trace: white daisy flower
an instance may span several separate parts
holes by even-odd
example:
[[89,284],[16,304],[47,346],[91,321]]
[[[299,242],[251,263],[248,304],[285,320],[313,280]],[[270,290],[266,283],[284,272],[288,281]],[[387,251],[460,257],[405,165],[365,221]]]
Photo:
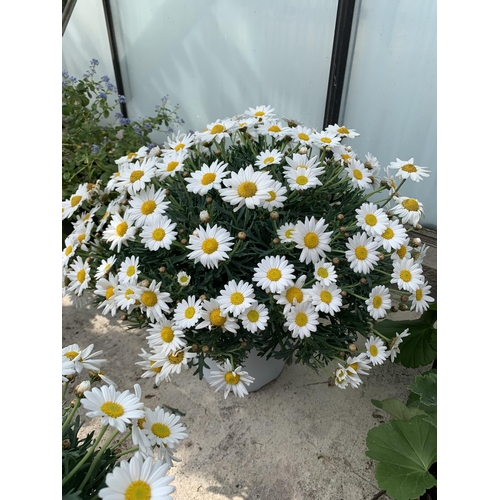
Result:
[[239,329],[239,325],[234,318],[222,312],[220,302],[215,299],[203,300],[201,314],[203,321],[196,325],[196,329],[207,328],[211,330],[214,328],[221,327],[222,331],[228,331],[235,333]]
[[400,221],[392,219],[388,223],[380,234],[375,236],[375,240],[388,252],[391,252],[401,247],[403,244],[407,235],[406,230],[403,225],[398,222]]
[[320,132],[313,132],[312,137],[312,141],[314,145],[321,149],[331,150],[329,149],[340,144],[340,137],[333,133],[325,130]]
[[118,165],[144,159],[147,156],[148,152],[148,147],[146,146],[141,146],[137,152],[131,152],[115,160],[115,163]]
[[79,209],[82,205],[88,198],[88,183],[83,183],[85,184],[80,184],[75,193],[67,200],[63,203],[62,219],[70,218],[74,213],[75,211]]
[[138,278],[140,271],[139,258],[135,256],[127,257],[122,263],[119,269],[118,276],[120,283],[124,284],[129,283],[137,283]]
[[88,288],[91,276],[90,275],[90,266],[86,261],[85,263],[79,255],[70,266],[70,270],[68,271],[67,276],[70,282],[67,288],[68,291],[74,292],[74,295],[81,296],[84,290]]
[[342,305],[341,289],[339,289],[335,283],[326,286],[319,283],[315,283],[312,288],[311,295],[311,302],[316,311],[320,311],[328,314],[333,315],[337,312],[339,312]]
[[410,299],[412,303],[410,309],[420,313],[424,312],[429,308],[429,304],[436,300],[430,296],[430,292],[431,286],[426,282],[419,287],[417,287],[415,291],[414,290],[410,296]]
[[278,294],[273,297],[276,301],[276,303],[284,306],[283,310],[283,314],[286,316],[290,311],[293,306],[301,303],[308,297],[306,292],[302,289],[306,279],[306,275],[302,275],[294,282],[290,285],[286,287]]
[[183,369],[188,370],[188,363],[194,358],[196,358],[196,354],[189,351],[191,347],[183,347],[185,348],[166,354],[164,354],[155,350],[155,354],[149,357],[149,361],[154,361],[152,368],[161,367],[161,373],[165,376],[175,374],[180,374]]
[[401,218],[401,223],[403,224],[410,223],[415,227],[419,222],[424,213],[424,208],[422,204],[417,199],[401,196],[403,197],[394,197],[394,201],[398,204],[390,211]]
[[177,275],[177,282],[178,282],[180,286],[184,287],[188,286],[191,280],[191,276],[189,275],[184,271],[180,271]]
[[258,286],[265,290],[269,290],[273,293],[279,293],[288,286],[292,285],[295,278],[293,265],[289,263],[287,259],[283,256],[266,256],[259,262],[254,270],[255,272],[252,281],[256,281]]
[[212,228],[208,223],[206,229],[201,226],[189,237],[189,244],[185,247],[193,251],[188,254],[188,258],[192,259],[195,263],[200,262],[204,267],[213,268],[218,268],[218,263],[229,258],[226,252],[230,251],[234,243],[230,241],[234,239],[227,230],[215,224]]
[[382,340],[378,337],[372,336],[365,342],[366,353],[370,361],[374,365],[380,365],[384,363],[388,356],[387,349]]
[[121,432],[125,432],[127,424],[130,424],[132,418],[144,418],[144,413],[143,404],[135,394],[131,394],[129,390],[122,392],[116,391],[115,386],[111,386],[93,387],[91,391],[86,391],[81,401],[82,406],[87,410],[86,415],[91,418],[101,417],[101,425],[111,425]]
[[[162,365],[156,366],[152,365],[158,365],[157,360],[151,360],[152,355],[148,353],[142,348],[141,349],[142,353],[138,354],[143,360],[135,363],[142,368],[144,372],[141,376],[141,378],[155,378],[154,386],[159,386],[163,381],[170,382],[171,380],[169,373],[162,371]],[[166,360],[166,354],[161,354],[162,357]]]
[[367,189],[372,183],[371,174],[369,170],[365,168],[364,164],[355,158],[345,169],[347,174],[351,180],[352,185],[357,188],[362,189]]
[[155,215],[144,224],[140,233],[141,241],[148,250],[156,251],[162,248],[169,250],[172,244],[175,240],[178,232],[173,230],[176,228],[176,223],[173,223],[170,218],[164,215]]
[[395,362],[394,361],[396,357],[400,352],[399,346],[400,346],[403,341],[403,337],[404,338],[410,335],[409,329],[408,328],[403,331],[404,332],[398,333],[396,333],[395,337],[391,340],[390,345],[389,355],[390,355],[391,362]]
[[202,132],[198,133],[198,139],[202,142],[208,143],[209,142],[214,141],[219,144],[224,138],[229,138],[231,133],[237,128],[237,123],[231,120],[226,119],[222,120],[219,119],[207,125],[206,129]]
[[244,169],[243,168],[237,172],[231,172],[231,178],[222,180],[226,187],[220,189],[220,193],[221,197],[224,201],[236,206],[232,211],[236,211],[245,205],[247,208],[252,209],[262,205],[269,197],[269,191],[271,191],[274,184],[274,180],[266,171],[254,171],[253,166],[249,166]]
[[222,181],[229,173],[226,169],[228,165],[226,163],[216,160],[209,166],[205,164],[202,165],[201,169],[191,173],[191,176],[186,178],[185,180],[187,184],[186,187],[189,192],[201,195],[206,195],[210,189],[220,190]]
[[274,149],[271,150],[267,149],[256,156],[256,161],[255,166],[261,169],[273,164],[279,165],[284,155],[278,151],[280,150]]
[[279,181],[275,181],[271,189],[268,193],[268,198],[264,202],[262,206],[270,211],[270,212],[277,208],[280,208],[284,206],[284,202],[287,198],[285,195],[287,191],[286,187],[282,185]]
[[118,277],[110,273],[107,279],[105,278],[100,278],[96,284],[96,288],[94,292],[96,295],[105,297],[105,300],[98,305],[97,309],[103,308],[102,315],[107,315],[109,311],[112,317],[116,316],[116,312],[118,307],[116,300],[115,290],[118,285]]
[[344,126],[340,126],[337,124],[333,125],[329,125],[326,129],[327,131],[335,134],[341,137],[342,138],[346,137],[347,138],[354,138],[360,135],[360,134],[355,131],[355,129],[348,129],[348,128]]
[[343,366],[339,364],[338,367],[335,372],[334,382],[336,386],[342,389],[346,389],[349,385],[350,381],[347,370]]
[[275,117],[274,110],[275,109],[268,105],[260,105],[255,108],[250,107],[243,113],[246,115],[255,118],[259,120],[269,120]]
[[220,305],[222,313],[226,315],[229,313],[236,317],[255,302],[255,294],[252,285],[241,280],[237,283],[235,280],[231,280],[228,284],[224,286],[224,289],[220,291],[220,295],[216,299]]
[[375,156],[368,152],[365,156],[365,160],[364,164],[367,169],[372,170],[372,174],[377,174],[380,169],[380,164],[378,160]]
[[169,292],[160,292],[161,281],[157,285],[156,280],[153,280],[148,287],[140,286],[138,292],[142,310],[144,311],[149,319],[159,321],[163,316],[163,311],[169,311],[168,303],[172,302]]
[[410,258],[413,256],[411,254],[412,248],[410,245],[410,241],[409,237],[406,237],[403,243],[398,249],[391,253],[391,259],[394,260],[400,261],[404,259],[405,257]]
[[324,286],[328,286],[333,283],[335,283],[338,276],[335,270],[335,266],[330,262],[326,262],[324,258],[314,264],[314,278]]
[[130,197],[129,202],[129,207],[127,210],[131,219],[136,227],[141,227],[157,215],[162,215],[170,203],[170,201],[165,201],[166,194],[165,189],[160,189],[156,191],[153,186],[150,186],[145,189]]
[[273,120],[269,120],[264,119],[262,123],[260,123],[259,127],[259,131],[262,135],[271,137],[276,140],[281,140],[290,133],[291,128],[283,124],[279,121]]
[[178,327],[184,329],[193,327],[197,323],[201,316],[201,306],[202,302],[193,295],[180,301],[175,308],[173,318]]
[[137,228],[133,225],[133,221],[127,210],[122,217],[120,214],[114,214],[108,226],[104,231],[102,236],[105,241],[111,243],[110,249],[112,250],[116,247],[116,251],[120,252],[122,244],[126,246],[128,245],[128,241],[134,238]]
[[391,307],[391,301],[390,292],[388,288],[382,285],[377,285],[371,290],[369,297],[365,302],[367,306],[367,309],[371,317],[376,320],[386,317],[387,312]]
[[313,132],[310,128],[299,125],[295,127],[291,128],[289,134],[292,138],[292,140],[298,144],[305,145],[313,145],[313,138],[312,136]]
[[241,115],[233,118],[233,119],[237,124],[237,130],[244,133],[249,136],[256,140],[259,134],[258,131],[258,126],[261,122],[257,118],[247,117]]
[[371,203],[363,203],[356,211],[357,226],[364,230],[368,235],[374,237],[381,234],[386,228],[389,222],[388,216],[387,215],[382,208],[378,208],[377,204]]
[[119,308],[129,313],[134,309],[140,307],[141,301],[140,303],[141,288],[137,284],[128,282],[130,283],[120,284],[114,289],[116,303]]
[[249,385],[254,382],[254,377],[251,377],[246,371],[242,371],[242,367],[238,366],[234,370],[229,359],[225,360],[224,364],[219,363],[218,366],[219,370],[210,371],[210,385],[216,387],[215,392],[221,389],[224,389],[224,398],[226,399],[231,390],[237,397],[243,397],[249,393],[244,385]]
[[242,321],[242,326],[248,331],[254,333],[265,330],[269,317],[268,309],[263,304],[259,304],[255,301],[250,307],[240,314],[241,315],[237,318]]
[[310,302],[305,301],[292,307],[290,311],[286,316],[286,321],[284,324],[284,329],[287,329],[292,332],[292,337],[295,338],[299,337],[301,339],[311,336],[311,332],[315,332],[317,330],[318,320],[319,316]]
[[143,458],[140,453],[136,453],[128,462],[123,460],[111,472],[106,475],[106,483],[107,487],[102,489],[98,492],[98,496],[103,500],[130,499],[173,500],[169,493],[175,492],[175,487],[169,484],[175,479],[173,475],[166,476],[169,469],[169,465],[160,461],[153,461],[153,457]]
[[206,210],[202,210],[199,214],[199,218],[201,222],[208,222],[210,219],[211,218],[209,212]]
[[156,160],[151,158],[143,161],[141,163],[137,162],[126,164],[123,169],[120,176],[116,182],[116,190],[122,192],[126,191],[132,195],[145,188],[147,183],[148,183],[155,177],[156,169]]
[[72,234],[78,242],[79,246],[85,251],[89,251],[89,247],[87,245],[91,237],[91,233],[95,225],[93,221],[87,221],[76,224],[74,230]]
[[[346,146],[342,145],[336,146],[333,149],[334,155],[334,159],[336,162],[340,162],[346,167],[350,165],[356,158],[356,155],[350,146]],[[344,175],[348,172],[344,171]]]
[[65,238],[65,247],[62,253],[62,267],[67,266],[69,262],[75,253],[75,252],[79,245],[78,241],[75,235],[72,234]]
[[62,358],[62,382],[67,382],[70,380],[65,376],[69,375],[73,375],[77,372],[76,371],[74,364],[72,360],[64,356]]
[[173,177],[179,173],[184,171],[184,167],[185,161],[188,157],[188,154],[186,150],[183,149],[177,152],[173,150],[171,153],[165,155],[162,162],[157,163],[156,167],[155,174],[159,180],[164,180],[169,177]]
[[295,224],[291,223],[285,223],[285,224],[279,227],[277,231],[277,234],[282,244],[283,243],[288,243],[293,241],[292,238],[293,233],[295,229]]
[[312,170],[299,167],[300,168],[287,170],[285,173],[285,179],[287,180],[289,187],[291,191],[298,191],[313,188],[322,185],[322,182],[318,179],[317,174],[312,171]]
[[369,370],[373,368],[369,363],[369,359],[367,354],[364,352],[354,357],[348,356],[346,360],[346,369],[349,380],[350,385],[356,388],[363,382],[359,376],[360,375],[368,375]]
[[186,151],[190,148],[195,144],[195,139],[193,133],[183,133],[178,130],[177,135],[173,135],[166,141],[165,145],[165,149],[162,149],[162,152],[166,157],[174,152]]
[[410,179],[415,182],[420,182],[425,177],[429,177],[429,170],[423,167],[418,166],[414,164],[414,157],[406,161],[397,158],[396,162],[391,162],[388,168],[394,169],[398,169],[398,172],[394,175],[402,179]]
[[325,252],[331,251],[330,242],[330,238],[332,231],[326,232],[327,226],[323,218],[316,222],[313,216],[310,218],[306,217],[304,222],[298,221],[295,226],[295,230],[292,236],[292,240],[296,243],[296,247],[302,250],[299,260],[307,264],[311,262],[315,263],[325,256]]
[[377,251],[379,244],[365,233],[361,232],[354,235],[348,239],[347,245],[346,257],[350,264],[351,269],[355,272],[367,274],[371,272],[378,261]]
[[324,167],[319,167],[320,163],[317,159],[317,155],[309,159],[307,155],[298,153],[294,153],[292,158],[286,156],[286,162],[289,164],[283,168],[284,172],[290,172],[297,169],[302,168],[310,171],[313,175],[317,176],[321,175],[325,171]]
[[414,258],[406,258],[399,262],[394,260],[391,283],[396,283],[399,289],[411,292],[415,292],[420,287],[424,285],[423,271],[421,265],[414,263]]
[[183,424],[179,422],[180,417],[165,410],[158,406],[153,411],[149,408],[145,408],[145,415],[143,425],[143,429],[149,440],[152,445],[171,448],[189,435],[185,432],[186,428]]
[[183,330],[172,321],[162,317],[157,323],[150,323],[150,327],[146,330],[151,333],[146,338],[151,349],[158,349],[160,353],[165,355],[183,349],[187,344],[184,339],[185,337]]

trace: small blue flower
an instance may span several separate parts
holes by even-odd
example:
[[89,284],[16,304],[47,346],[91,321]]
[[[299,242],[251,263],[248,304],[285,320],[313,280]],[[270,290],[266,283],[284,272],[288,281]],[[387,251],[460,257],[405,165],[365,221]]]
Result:
[[152,149],[157,146],[153,143],[151,143],[146,146],[150,149]]
[[101,92],[102,93],[99,93],[98,97],[101,99],[105,99],[103,100],[107,99],[107,95],[103,92]]
[[116,87],[110,82],[106,82],[106,85],[109,90],[113,91],[117,91]]
[[136,125],[134,125],[133,128],[136,134],[140,136],[144,135],[143,134],[142,130]]
[[124,117],[123,116],[121,113],[117,112],[115,113],[115,117],[120,119]]
[[98,154],[100,151],[100,147],[98,145],[94,144],[93,146],[92,144],[91,153],[94,154]]
[[93,58],[90,62],[90,64],[95,66],[99,65],[99,61],[97,59]]
[[151,131],[152,129],[152,127],[150,123],[149,122],[145,122],[147,123],[144,123],[144,127],[145,127],[147,131]]
[[101,77],[101,81],[108,82],[109,82],[109,77],[106,75],[105,75]]
[[131,122],[131,120],[127,118],[121,118],[120,120],[120,124],[123,125],[129,125]]
[[126,103],[126,99],[125,96],[121,95],[118,95],[118,102],[121,103]]

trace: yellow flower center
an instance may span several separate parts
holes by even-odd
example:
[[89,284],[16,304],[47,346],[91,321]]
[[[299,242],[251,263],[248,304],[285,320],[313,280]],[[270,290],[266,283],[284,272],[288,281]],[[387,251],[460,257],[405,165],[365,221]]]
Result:
[[147,307],[152,307],[156,305],[158,301],[158,299],[156,293],[152,291],[146,291],[142,294],[141,299],[142,303]]
[[142,214],[147,215],[151,215],[149,214],[153,213],[157,206],[157,204],[152,200],[148,200],[142,204],[141,210]]
[[71,207],[74,207],[81,201],[82,197],[80,196],[75,195],[71,197]]
[[383,301],[381,296],[378,295],[374,297],[372,303],[373,303],[373,307],[378,309],[379,308],[382,306]]
[[302,132],[298,134],[298,138],[302,140],[307,141],[309,140],[309,136],[305,133]]
[[152,239],[156,241],[162,241],[164,238],[166,233],[165,232],[163,228],[156,228],[152,233]]
[[184,312],[184,316],[188,319],[191,319],[194,315],[196,311],[194,307],[192,306],[190,306],[186,308]]
[[160,373],[162,369],[162,366],[153,368],[152,365],[156,362],[154,361],[150,361],[150,370],[156,373]]
[[320,140],[321,142],[329,144],[330,142],[331,144],[331,139],[328,137],[321,137]]
[[184,143],[180,143],[174,147],[174,150],[177,152],[185,147],[185,144]]
[[412,275],[410,271],[405,269],[400,272],[400,278],[405,282],[410,282],[412,278]]
[[127,160],[130,160],[137,156],[137,153],[136,152],[132,152],[127,155]]
[[276,160],[275,159],[273,156],[268,156],[270,157],[265,158],[263,162],[263,163],[267,165],[267,164],[272,163]]
[[420,288],[416,290],[415,296],[417,301],[418,301],[422,300],[423,294],[422,288],[421,290]]
[[77,241],[78,239],[79,243],[82,243],[85,238],[85,233],[84,233],[82,234],[81,234],[77,236]]
[[402,202],[402,206],[409,211],[417,211],[419,210],[419,206],[418,201],[414,199],[408,198]]
[[377,217],[373,214],[368,214],[365,216],[365,220],[366,224],[373,227],[374,226],[377,224]]
[[389,227],[380,235],[385,239],[387,240],[391,240],[394,236],[395,234],[393,230]]
[[292,287],[288,289],[286,293],[286,297],[287,301],[292,305],[295,298],[297,302],[298,303],[302,302],[303,298],[303,293],[300,288],[294,287]]
[[268,270],[266,275],[269,280],[275,282],[280,280],[282,276],[282,275],[281,271],[277,268],[272,268]]
[[129,277],[133,276],[135,274],[136,270],[135,266],[132,265],[128,267],[126,271],[126,275]]
[[370,354],[374,357],[376,357],[378,354],[378,349],[376,345],[371,345],[369,349]]
[[172,161],[168,163],[166,168],[167,172],[171,172],[175,170],[179,164],[180,163],[176,161]]
[[349,134],[349,130],[344,126],[343,126],[341,127],[337,130],[338,135],[339,134],[345,134],[345,135]]
[[131,300],[132,297],[129,297],[134,294],[134,291],[130,288],[125,291],[124,296],[126,300]]
[[210,132],[210,133],[214,135],[217,134],[224,132],[225,128],[222,124],[217,124],[213,126]]
[[401,167],[401,171],[402,170],[406,172],[412,173],[417,172],[417,168],[412,164],[410,164],[408,163]]
[[255,118],[256,117],[264,116],[265,114],[265,112],[263,111],[256,111],[254,114]]
[[216,178],[216,174],[211,172],[204,174],[201,180],[201,184],[206,186],[212,183],[213,183]]
[[156,422],[158,423],[154,423],[151,427],[151,430],[153,434],[161,439],[165,438],[169,436],[171,432],[168,426],[162,423]]
[[71,246],[68,246],[65,250],[65,254],[66,256],[70,255],[73,250],[73,246],[69,245]]
[[145,418],[139,418],[137,422],[137,426],[141,429],[143,429],[144,424],[145,422]]
[[250,322],[254,323],[258,321],[259,319],[259,315],[258,311],[254,310],[250,310],[247,314],[247,318]]
[[147,482],[141,480],[137,480],[130,483],[125,492],[125,500],[151,500],[151,488]]
[[70,360],[73,360],[79,353],[75,351],[70,351],[63,354]]
[[295,319],[295,323],[300,327],[301,327],[305,326],[308,322],[308,318],[307,314],[303,312],[299,312],[298,314],[297,312]]
[[119,237],[123,237],[126,233],[128,228],[128,224],[124,221],[123,221],[116,226],[116,232]]
[[319,243],[319,239],[317,234],[313,232],[308,232],[304,237],[304,244],[307,248],[311,249],[316,247]]
[[345,161],[349,160],[350,158],[351,160],[351,155],[347,153],[343,153],[345,154],[341,154],[341,158]]
[[84,269],[80,269],[76,275],[76,279],[81,283],[83,283],[84,282],[86,277],[86,273]]
[[188,282],[189,278],[189,276],[185,275],[184,275],[179,278],[182,283],[184,283]]
[[319,295],[322,302],[329,304],[332,300],[332,295],[329,291],[325,290],[322,290]]
[[108,402],[103,403],[101,407],[101,411],[107,415],[112,418],[117,418],[123,415],[124,413],[124,409],[121,405],[117,403],[112,401],[108,401]]
[[353,175],[356,180],[360,180],[364,177],[363,176],[362,172],[358,169],[354,169],[353,171]]
[[112,286],[108,287],[105,293],[105,296],[108,301],[113,295],[114,297],[114,288],[115,287]]
[[135,170],[131,172],[130,177],[130,182],[133,183],[141,179],[144,174],[144,171],[140,170]]
[[231,385],[236,385],[240,380],[240,375],[232,372],[227,372],[224,377],[226,382]]
[[289,239],[291,238],[294,231],[294,229],[292,228],[285,230],[285,236],[288,240]]
[[230,297],[230,300],[231,304],[235,305],[239,305],[243,303],[244,301],[244,295],[240,292],[233,292]]
[[401,246],[396,252],[399,258],[402,259],[403,259],[406,254],[407,250],[407,248],[405,245],[401,245]]
[[367,258],[368,254],[366,247],[362,246],[358,246],[355,250],[355,255],[358,260],[364,260]]
[[174,339],[174,332],[172,328],[168,327],[163,327],[161,331],[161,337],[164,342],[169,343]]
[[276,198],[276,193],[274,191],[270,191],[269,194],[269,198],[265,201],[269,202],[274,201]]
[[329,274],[327,269],[322,267],[320,268],[318,268],[317,273],[320,277],[324,279],[328,277]]
[[279,126],[277,125],[273,125],[267,129],[269,130],[267,131],[272,132],[281,132],[281,130]]
[[184,358],[184,351],[177,351],[179,352],[169,354],[168,357],[169,362],[172,364],[178,364],[182,362]]
[[216,326],[223,326],[226,321],[226,317],[221,315],[220,313],[220,309],[213,309],[215,310],[211,311],[209,317],[212,324]]
[[257,187],[255,183],[250,181],[246,181],[241,183],[238,187],[237,191],[239,196],[243,198],[246,198],[254,196],[257,191]]
[[203,241],[201,248],[205,254],[211,254],[217,250],[219,245],[218,244],[217,240],[213,238],[208,238]]
[[296,183],[302,186],[306,184],[307,184],[308,180],[307,176],[302,175],[298,175],[296,179]]
[[353,363],[348,365],[348,367],[355,371],[356,373],[358,369],[358,363],[356,362]]

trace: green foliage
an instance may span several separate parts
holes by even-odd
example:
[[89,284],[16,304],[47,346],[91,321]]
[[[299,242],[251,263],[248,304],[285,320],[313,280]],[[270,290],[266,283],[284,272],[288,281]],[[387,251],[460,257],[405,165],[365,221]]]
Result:
[[75,192],[79,185],[85,182],[95,183],[99,179],[105,182],[116,169],[115,160],[152,143],[149,135],[155,131],[170,132],[170,125],[184,123],[177,115],[178,106],[170,109],[167,102],[168,98],[164,97],[156,108],[156,115],[133,121],[129,120],[116,111],[120,103],[125,101],[125,97],[118,95],[116,88],[105,75],[99,81],[95,77],[97,62],[95,59],[91,61],[89,69],[80,81],[63,71],[62,102],[62,200],[67,199]]

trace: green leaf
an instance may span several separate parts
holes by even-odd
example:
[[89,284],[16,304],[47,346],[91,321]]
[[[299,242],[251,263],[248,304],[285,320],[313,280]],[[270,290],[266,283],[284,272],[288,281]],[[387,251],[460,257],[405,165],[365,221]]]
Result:
[[417,376],[414,383],[407,387],[414,393],[419,395],[421,403],[427,406],[437,406],[437,373],[427,373],[429,374],[421,375]]
[[386,490],[387,494],[395,500],[413,500],[420,496],[429,488],[436,484],[436,480],[429,472],[429,468],[437,459],[437,429],[427,421],[425,416],[418,415],[409,420],[393,420],[386,424],[382,424],[370,430],[367,435],[366,442],[368,449],[365,455],[379,462],[376,467],[375,474],[379,487]]
[[416,407],[407,407],[403,402],[396,398],[389,398],[381,401],[377,400],[371,400],[374,405],[375,406],[383,410],[393,417],[397,419],[404,420],[409,420],[417,415],[426,415],[426,412]]

